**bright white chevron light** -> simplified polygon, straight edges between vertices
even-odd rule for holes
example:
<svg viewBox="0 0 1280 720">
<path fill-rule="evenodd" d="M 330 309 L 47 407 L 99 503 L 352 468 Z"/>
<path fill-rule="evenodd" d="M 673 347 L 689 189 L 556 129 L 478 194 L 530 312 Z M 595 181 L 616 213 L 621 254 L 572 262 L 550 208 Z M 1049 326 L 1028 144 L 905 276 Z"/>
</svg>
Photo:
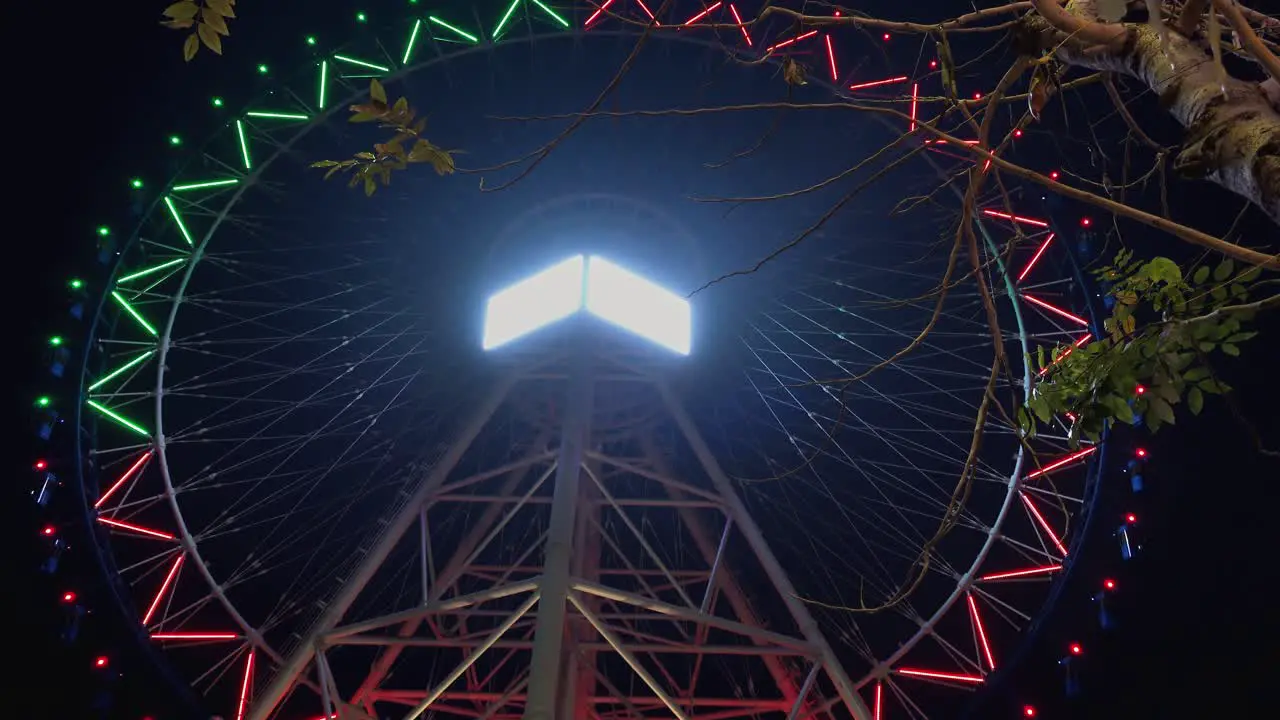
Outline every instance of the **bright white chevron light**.
<svg viewBox="0 0 1280 720">
<path fill-rule="evenodd" d="M 486 351 L 497 348 L 583 310 L 681 355 L 689 355 L 691 348 L 691 307 L 686 299 L 598 256 L 586 259 L 580 254 L 521 281 L 491 296 L 487 304 L 482 345 Z"/>
<path fill-rule="evenodd" d="M 583 306 L 584 257 L 580 255 L 568 259 L 521 281 L 491 296 L 487 302 L 482 347 L 486 350 L 493 349 L 578 312 Z"/>
<path fill-rule="evenodd" d="M 683 355 L 689 354 L 691 347 L 691 307 L 686 299 L 650 281 L 598 256 L 592 256 L 587 264 L 586 303 L 587 311 L 668 349 Z"/>
</svg>

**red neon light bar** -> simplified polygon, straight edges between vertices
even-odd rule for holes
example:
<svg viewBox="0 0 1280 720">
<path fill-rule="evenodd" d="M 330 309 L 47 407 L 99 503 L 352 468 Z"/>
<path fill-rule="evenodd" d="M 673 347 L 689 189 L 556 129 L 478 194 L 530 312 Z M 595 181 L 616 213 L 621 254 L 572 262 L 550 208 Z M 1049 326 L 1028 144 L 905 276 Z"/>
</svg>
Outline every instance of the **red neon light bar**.
<svg viewBox="0 0 1280 720">
<path fill-rule="evenodd" d="M 909 78 L 906 76 L 899 76 L 890 78 L 851 85 L 848 89 L 852 91 L 907 81 Z"/>
<path fill-rule="evenodd" d="M 600 15 L 603 14 L 614 1 L 615 0 L 605 0 L 585 22 L 583 27 L 588 27 L 599 18 Z"/>
<path fill-rule="evenodd" d="M 248 694 L 252 678 L 252 673 L 254 661 L 254 651 L 250 649 L 247 656 L 237 712 L 236 720 L 244 720 L 246 710 L 247 706 Z"/>
<path fill-rule="evenodd" d="M 683 24 L 683 26 L 689 26 L 705 18 L 712 12 L 721 6 L 722 2 L 715 2 L 714 4 L 692 17 Z"/>
<path fill-rule="evenodd" d="M 1079 316 L 1059 308 L 1041 299 L 1023 293 L 1021 296 L 1026 300 L 1042 308 L 1086 327 L 1089 325 L 1088 321 Z"/>
<path fill-rule="evenodd" d="M 989 669 L 993 670 L 996 668 L 994 659 L 980 615 L 978 607 L 972 593 L 966 596 L 972 622 L 988 665 Z"/>
<path fill-rule="evenodd" d="M 1049 245 L 1055 237 L 1055 233 L 1050 233 L 1046 239 L 1037 250 L 1031 259 L 1022 271 L 1017 278 L 1016 282 L 1020 282 L 1025 278 L 1040 259 Z"/>
<path fill-rule="evenodd" d="M 1052 367 L 1061 362 L 1077 348 L 1081 347 L 1091 339 L 1091 333 L 1087 333 L 1074 343 L 1072 347 L 1068 349 L 1056 358 L 1048 365 L 1040 370 L 1038 375 L 1042 376 L 1048 372 Z M 1071 417 L 1069 412 L 1067 416 Z M 1070 419 L 1074 420 L 1074 416 Z"/>
<path fill-rule="evenodd" d="M 917 118 L 918 92 L 919 87 L 918 83 L 914 83 L 912 89 L 912 99 L 910 109 L 910 131 L 914 132 L 916 124 Z"/>
<path fill-rule="evenodd" d="M 893 671 L 897 674 L 915 677 L 929 678 L 977 684 L 983 683 L 984 678 L 980 676 L 955 673 L 940 672 L 906 668 L 900 668 Z"/>
<path fill-rule="evenodd" d="M 818 31 L 816 30 L 811 30 L 799 36 L 781 42 L 767 48 L 766 53 L 771 52 L 788 46 L 800 41 L 807 39 L 816 35 Z"/>
<path fill-rule="evenodd" d="M 94 505 L 95 509 L 99 508 L 130 478 L 149 460 L 153 453 L 153 450 L 148 450 L 129 468 L 125 472 L 99 499 Z"/>
<path fill-rule="evenodd" d="M 1069 554 L 1065 546 L 1036 506 L 1030 499 L 1025 492 L 1019 491 L 1019 494 L 1029 511 L 1044 531 L 1049 537 L 1062 556 L 1065 557 Z"/>
<path fill-rule="evenodd" d="M 641 8 L 650 19 L 656 25 L 662 24 L 656 20 L 656 17 L 650 9 L 646 5 L 643 0 L 637 0 L 637 2 Z"/>
<path fill-rule="evenodd" d="M 731 2 L 728 7 L 735 23 L 737 24 L 746 42 L 749 47 L 753 46 L 753 44 L 748 30 L 745 26 L 739 13 L 734 5 Z"/>
<path fill-rule="evenodd" d="M 1098 447 L 1092 446 L 1071 454 L 1028 474 L 1026 478 L 1031 479 L 1048 474 L 1064 466 L 1091 455 Z"/>
<path fill-rule="evenodd" d="M 933 144 L 944 145 L 949 144 L 949 141 L 944 139 L 938 139 L 936 140 L 930 140 L 926 141 L 926 144 Z M 959 141 L 963 144 L 968 145 L 975 145 L 979 144 L 979 141 L 975 139 L 965 140 Z"/>
<path fill-rule="evenodd" d="M 993 581 L 1027 577 L 1048 574 L 1059 571 L 1064 567 L 1060 564 L 1054 564 L 1045 566 L 990 574 L 978 578 L 979 581 Z"/>
<path fill-rule="evenodd" d="M 1018 216 L 990 209 L 984 209 L 983 214 L 990 216 L 1010 220 L 1014 222 L 1031 225 L 1044 228 L 1048 228 L 1050 224 L 1045 221 Z"/>
<path fill-rule="evenodd" d="M 882 683 L 877 683 L 875 688 L 874 709 L 874 720 L 882 720 L 882 707 L 883 703 L 882 690 Z"/>
<path fill-rule="evenodd" d="M 834 82 L 838 81 L 838 75 L 836 63 L 832 41 L 829 35 L 825 35 L 824 38 L 832 80 Z"/>
<path fill-rule="evenodd" d="M 215 640 L 222 641 L 238 639 L 240 637 L 237 633 L 219 632 L 168 632 L 166 633 L 154 633 L 150 635 L 151 639 L 156 640 L 179 641 L 197 641 L 206 640 L 210 641 Z"/>
<path fill-rule="evenodd" d="M 161 601 L 166 594 L 184 560 L 184 555 L 179 554 L 170 568 L 166 576 L 143 617 L 141 623 L 144 627 L 149 624 L 158 608 Z"/>
<path fill-rule="evenodd" d="M 177 539 L 174 535 L 160 531 L 150 529 L 122 521 L 99 517 L 99 522 L 114 527 L 161 539 L 172 540 Z"/>
</svg>

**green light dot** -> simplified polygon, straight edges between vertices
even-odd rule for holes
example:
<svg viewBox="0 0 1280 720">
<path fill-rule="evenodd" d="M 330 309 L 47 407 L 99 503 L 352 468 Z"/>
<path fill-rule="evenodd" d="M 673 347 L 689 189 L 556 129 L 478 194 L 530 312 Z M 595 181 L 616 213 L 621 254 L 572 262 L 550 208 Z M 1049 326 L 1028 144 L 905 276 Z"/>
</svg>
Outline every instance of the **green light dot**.
<svg viewBox="0 0 1280 720">
<path fill-rule="evenodd" d="M 80 290 L 83 286 L 83 281 L 77 278 L 74 278 L 69 281 L 69 287 L 74 290 Z"/>
<path fill-rule="evenodd" d="M 36 405 L 39 407 L 48 407 L 51 403 L 51 399 L 47 396 L 41 396 L 36 399 Z"/>
<path fill-rule="evenodd" d="M 50 337 L 49 342 L 50 346 L 55 347 L 61 346 L 63 343 L 63 338 L 55 335 Z"/>
<path fill-rule="evenodd" d="M 95 230 L 97 234 L 104 237 L 109 236 L 111 232 L 110 228 L 104 225 L 99 227 Z"/>
<path fill-rule="evenodd" d="M 269 71 L 269 67 L 265 64 L 260 64 L 256 67 L 259 74 L 267 74 Z"/>
<path fill-rule="evenodd" d="M 317 38 L 314 36 L 306 36 L 306 44 L 310 46 L 315 46 L 317 43 Z"/>
<path fill-rule="evenodd" d="M 367 22 L 367 15 L 363 12 L 357 12 L 356 17 L 357 21 L 361 23 Z"/>
<path fill-rule="evenodd" d="M 171 146 L 179 146 L 182 144 L 182 140 L 180 136 L 176 135 L 171 135 L 168 140 Z"/>
<path fill-rule="evenodd" d="M 223 98 L 219 97 L 212 97 L 211 102 L 212 106 L 219 108 L 224 107 L 224 102 Z"/>
<path fill-rule="evenodd" d="M 142 189 L 144 185 L 143 181 L 139 178 L 133 178 L 130 182 L 130 186 L 134 189 Z"/>
</svg>

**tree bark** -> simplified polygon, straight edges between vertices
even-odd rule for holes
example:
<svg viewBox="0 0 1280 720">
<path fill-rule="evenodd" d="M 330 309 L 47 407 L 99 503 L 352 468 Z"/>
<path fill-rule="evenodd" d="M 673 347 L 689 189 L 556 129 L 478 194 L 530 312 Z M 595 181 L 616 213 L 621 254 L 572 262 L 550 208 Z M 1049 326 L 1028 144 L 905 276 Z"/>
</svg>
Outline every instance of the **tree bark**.
<svg viewBox="0 0 1280 720">
<path fill-rule="evenodd" d="M 1164 42 L 1154 28 L 1145 24 L 1102 24 L 1095 21 L 1094 0 L 1071 0 L 1064 9 L 1071 17 L 1054 16 L 1053 9 L 1061 10 L 1053 0 L 1036 0 L 1037 8 L 1044 4 L 1047 17 L 1035 13 L 1026 17 L 1022 29 L 1025 39 L 1041 52 L 1057 47 L 1056 58 L 1069 65 L 1122 74 L 1142 82 L 1155 93 L 1161 103 L 1186 129 L 1185 139 L 1173 165 L 1176 172 L 1185 177 L 1210 181 L 1258 205 L 1276 224 L 1280 225 L 1280 113 L 1271 105 L 1260 83 L 1228 77 L 1223 83 L 1210 54 L 1184 36 L 1170 30 Z M 1076 21 L 1076 27 L 1069 27 L 1065 20 Z"/>
</svg>

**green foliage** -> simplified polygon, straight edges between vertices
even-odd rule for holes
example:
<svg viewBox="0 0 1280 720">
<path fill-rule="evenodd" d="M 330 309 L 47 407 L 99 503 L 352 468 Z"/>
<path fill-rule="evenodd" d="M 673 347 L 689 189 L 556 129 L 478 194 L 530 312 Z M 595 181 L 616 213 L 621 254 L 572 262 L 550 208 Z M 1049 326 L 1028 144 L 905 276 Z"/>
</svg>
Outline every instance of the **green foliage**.
<svg viewBox="0 0 1280 720">
<path fill-rule="evenodd" d="M 373 152 L 357 152 L 350 160 L 324 160 L 311 163 L 312 168 L 326 168 L 325 180 L 339 172 L 350 172 L 349 188 L 361 184 L 366 195 L 372 195 L 379 185 L 389 186 L 392 173 L 414 163 L 430 163 L 439 175 L 451 174 L 457 170 L 453 156 L 457 151 L 444 150 L 422 137 L 426 124 L 425 118 L 415 118 L 416 114 L 404 97 L 389 105 L 385 89 L 377 79 L 371 81 L 369 103 L 351 106 L 350 123 L 378 122 L 380 127 L 395 131 L 389 142 L 375 144 Z"/>
<path fill-rule="evenodd" d="M 184 60 L 189 61 L 195 57 L 202 44 L 216 54 L 222 55 L 221 38 L 230 34 L 226 19 L 235 18 L 234 8 L 235 0 L 203 0 L 203 5 L 194 0 L 181 0 L 170 5 L 161 13 L 167 19 L 161 22 L 162 26 L 177 30 L 195 30 L 186 37 L 182 49 Z"/>
<path fill-rule="evenodd" d="M 1094 271 L 1101 280 L 1111 283 L 1115 302 L 1110 316 L 1103 321 L 1106 336 L 1081 347 L 1066 345 L 1054 348 L 1047 357 L 1042 346 L 1034 359 L 1041 377 L 1024 408 L 1019 409 L 1018 420 L 1023 432 L 1034 435 L 1037 423 L 1047 424 L 1055 414 L 1074 416 L 1069 438 L 1074 446 L 1082 437 L 1096 441 L 1107 423 L 1117 421 L 1133 424 L 1139 415 L 1150 432 L 1176 422 L 1175 406 L 1183 402 L 1193 415 L 1201 413 L 1206 395 L 1223 393 L 1231 389 L 1214 376 L 1210 362 L 1215 351 L 1234 357 L 1240 354 L 1239 344 L 1258 334 L 1245 326 L 1252 321 L 1256 310 L 1245 305 L 1261 271 L 1252 267 L 1236 274 L 1233 260 L 1227 259 L 1215 267 L 1201 266 L 1187 277 L 1174 261 L 1160 256 L 1143 263 L 1126 250 L 1118 253 L 1113 264 Z"/>
</svg>

